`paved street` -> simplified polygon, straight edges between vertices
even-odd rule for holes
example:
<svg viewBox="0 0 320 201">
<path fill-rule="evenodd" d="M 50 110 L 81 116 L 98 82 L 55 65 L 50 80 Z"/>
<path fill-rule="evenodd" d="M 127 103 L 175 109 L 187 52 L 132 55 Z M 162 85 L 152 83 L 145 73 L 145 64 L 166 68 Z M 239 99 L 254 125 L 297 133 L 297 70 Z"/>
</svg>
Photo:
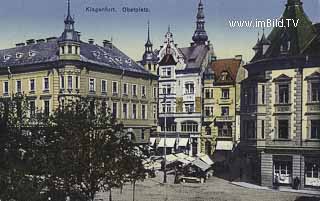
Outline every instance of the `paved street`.
<svg viewBox="0 0 320 201">
<path fill-rule="evenodd" d="M 169 178 L 169 185 L 163 185 L 158 182 L 162 179 L 159 176 L 154 179 L 148 179 L 142 183 L 138 183 L 136 187 L 136 201 L 320 201 L 320 198 L 313 197 L 309 195 L 305 195 L 292 193 L 273 191 L 249 189 L 241 187 L 231 184 L 227 181 L 214 177 L 210 178 L 205 184 L 171 184 L 172 178 Z M 132 201 L 132 186 L 129 185 L 124 187 L 122 194 L 121 195 L 120 190 L 113 190 L 113 201 Z M 97 198 L 106 201 L 109 197 L 109 193 L 100 193 Z"/>
</svg>

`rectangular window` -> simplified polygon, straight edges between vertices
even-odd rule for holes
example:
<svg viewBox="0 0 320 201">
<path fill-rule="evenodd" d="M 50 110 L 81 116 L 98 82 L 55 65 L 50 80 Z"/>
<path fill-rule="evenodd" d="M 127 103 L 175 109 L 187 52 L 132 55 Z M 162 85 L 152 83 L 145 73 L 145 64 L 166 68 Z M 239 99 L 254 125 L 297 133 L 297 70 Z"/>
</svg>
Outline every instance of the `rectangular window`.
<svg viewBox="0 0 320 201">
<path fill-rule="evenodd" d="M 188 113 L 194 112 L 194 104 L 192 103 L 190 104 L 185 104 L 185 111 Z"/>
<path fill-rule="evenodd" d="M 49 91 L 49 78 L 47 77 L 45 78 L 44 79 L 44 83 L 43 90 L 45 91 Z"/>
<path fill-rule="evenodd" d="M 229 116 L 229 107 L 221 107 L 221 116 Z"/>
<path fill-rule="evenodd" d="M 50 101 L 48 100 L 44 100 L 44 114 L 47 116 L 49 116 L 50 112 Z"/>
<path fill-rule="evenodd" d="M 65 80 L 63 75 L 61 75 L 60 78 L 60 89 L 64 89 L 65 87 Z"/>
<path fill-rule="evenodd" d="M 207 117 L 211 117 L 213 114 L 213 107 L 211 107 L 207 106 L 206 108 L 205 106 L 205 116 Z"/>
<path fill-rule="evenodd" d="M 312 102 L 320 102 L 320 82 L 318 83 L 311 83 L 311 98 Z"/>
<path fill-rule="evenodd" d="M 194 94 L 194 83 L 186 83 L 185 86 L 185 94 Z"/>
<path fill-rule="evenodd" d="M 211 98 L 210 89 L 206 89 L 205 92 L 205 98 L 207 99 Z"/>
<path fill-rule="evenodd" d="M 282 84 L 278 86 L 279 88 L 279 103 L 282 104 L 288 104 L 289 102 L 289 85 L 287 84 Z"/>
<path fill-rule="evenodd" d="M 162 92 L 163 90 L 163 95 L 170 95 L 171 93 L 171 85 L 169 84 L 164 84 L 163 87 Z"/>
<path fill-rule="evenodd" d="M 124 103 L 122 109 L 122 117 L 123 119 L 127 119 L 128 117 L 128 110 L 127 105 L 128 104 Z"/>
<path fill-rule="evenodd" d="M 4 81 L 3 84 L 3 93 L 4 95 L 8 95 L 9 91 L 9 82 L 8 81 Z"/>
<path fill-rule="evenodd" d="M 137 96 L 137 85 L 133 84 L 132 87 L 132 96 Z"/>
<path fill-rule="evenodd" d="M 311 120 L 311 139 L 320 139 L 320 120 Z"/>
<path fill-rule="evenodd" d="M 287 120 L 278 120 L 278 133 L 279 139 L 288 139 L 289 137 L 289 121 Z"/>
<path fill-rule="evenodd" d="M 73 77 L 72 76 L 68 76 L 67 81 L 68 79 L 68 89 L 72 89 L 73 87 Z"/>
<path fill-rule="evenodd" d="M 265 104 L 265 92 L 266 94 L 265 90 L 265 86 L 263 84 L 262 87 L 261 100 L 262 104 Z"/>
<path fill-rule="evenodd" d="M 72 46 L 70 45 L 68 45 L 68 54 L 72 54 Z"/>
<path fill-rule="evenodd" d="M 21 89 L 22 91 L 21 86 L 21 80 L 17 80 L 16 83 L 16 93 L 21 93 Z"/>
<path fill-rule="evenodd" d="M 117 115 L 118 105 L 115 101 L 112 106 L 112 113 L 115 118 L 117 118 Z"/>
<path fill-rule="evenodd" d="M 101 80 L 101 93 L 107 93 L 107 81 L 105 80 Z"/>
<path fill-rule="evenodd" d="M 137 119 L 137 105 L 136 104 L 132 104 L 132 119 Z"/>
<path fill-rule="evenodd" d="M 124 83 L 123 86 L 123 95 L 128 95 L 128 83 Z"/>
<path fill-rule="evenodd" d="M 89 92 L 95 92 L 95 79 L 93 78 L 89 78 Z"/>
<path fill-rule="evenodd" d="M 157 105 L 154 105 L 153 108 L 153 118 L 156 119 L 157 117 Z"/>
<path fill-rule="evenodd" d="M 31 100 L 33 101 L 29 101 L 29 107 L 30 113 L 30 117 L 34 117 L 35 115 L 36 108 L 35 105 L 35 101 Z"/>
<path fill-rule="evenodd" d="M 256 125 L 254 120 L 245 120 L 244 123 L 244 130 L 246 135 L 248 139 L 256 139 Z"/>
<path fill-rule="evenodd" d="M 147 108 L 146 110 L 147 106 L 143 104 L 142 106 L 141 104 L 141 115 L 142 119 L 147 119 Z"/>
<path fill-rule="evenodd" d="M 229 99 L 229 89 L 222 89 L 222 99 Z"/>
<path fill-rule="evenodd" d="M 264 134 L 266 133 L 264 133 L 265 127 L 265 121 L 263 120 L 261 120 L 261 138 L 264 139 L 265 138 Z"/>
<path fill-rule="evenodd" d="M 76 89 L 79 89 L 79 78 L 80 77 L 76 76 L 76 81 L 75 79 L 76 83 L 75 85 Z"/>
<path fill-rule="evenodd" d="M 165 67 L 163 68 L 162 69 L 162 77 L 169 78 L 170 78 L 172 73 L 171 72 L 171 68 L 169 67 Z"/>
<path fill-rule="evenodd" d="M 118 94 L 118 82 L 114 81 L 112 83 L 112 93 L 114 94 Z"/>
<path fill-rule="evenodd" d="M 141 96 L 144 97 L 146 96 L 146 87 L 145 86 L 141 86 Z"/>
<path fill-rule="evenodd" d="M 156 98 L 157 96 L 157 88 L 155 86 L 153 89 L 153 97 Z"/>
<path fill-rule="evenodd" d="M 30 89 L 29 87 L 30 91 L 30 92 L 34 92 L 35 90 L 35 79 L 30 79 L 29 83 L 30 85 Z"/>
<path fill-rule="evenodd" d="M 218 124 L 218 135 L 221 137 L 232 137 L 232 124 L 225 123 L 223 124 Z"/>
</svg>

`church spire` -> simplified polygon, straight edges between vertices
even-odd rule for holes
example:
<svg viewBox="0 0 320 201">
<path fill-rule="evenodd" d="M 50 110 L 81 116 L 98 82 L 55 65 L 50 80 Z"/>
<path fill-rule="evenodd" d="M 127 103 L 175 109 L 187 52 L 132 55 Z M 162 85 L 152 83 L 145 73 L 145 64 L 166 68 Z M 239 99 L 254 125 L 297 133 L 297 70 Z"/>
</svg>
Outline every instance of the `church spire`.
<svg viewBox="0 0 320 201">
<path fill-rule="evenodd" d="M 148 28 L 147 41 L 145 45 L 145 51 L 148 52 L 152 52 L 152 49 L 153 45 L 150 39 L 150 21 L 148 21 Z"/>
<path fill-rule="evenodd" d="M 65 29 L 70 30 L 74 30 L 74 25 L 75 21 L 73 19 L 71 15 L 71 7 L 70 9 L 71 5 L 70 0 L 68 0 L 67 3 L 68 3 L 67 10 L 67 15 L 64 22 L 65 22 Z"/>
<path fill-rule="evenodd" d="M 204 10 L 204 6 L 202 2 L 202 0 L 200 0 L 198 5 L 198 9 L 196 25 L 196 29 L 192 38 L 193 41 L 197 44 L 205 44 L 207 42 L 208 38 L 207 33 L 206 33 L 204 25 L 205 25 L 205 22 L 204 17 L 205 19 Z"/>
<path fill-rule="evenodd" d="M 72 41 L 80 41 L 80 38 L 78 32 L 76 32 L 74 26 L 75 22 L 71 15 L 71 5 L 70 0 L 67 0 L 67 15 L 64 21 L 65 27 L 64 32 L 63 32 L 61 37 L 60 40 L 63 41 L 67 40 Z"/>
</svg>

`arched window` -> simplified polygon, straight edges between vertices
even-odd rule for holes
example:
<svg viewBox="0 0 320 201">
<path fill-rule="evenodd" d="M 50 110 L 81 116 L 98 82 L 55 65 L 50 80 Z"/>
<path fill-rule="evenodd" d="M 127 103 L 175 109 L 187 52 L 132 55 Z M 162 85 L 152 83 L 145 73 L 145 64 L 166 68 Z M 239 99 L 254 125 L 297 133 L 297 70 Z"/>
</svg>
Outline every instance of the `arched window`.
<svg viewBox="0 0 320 201">
<path fill-rule="evenodd" d="M 183 122 L 181 125 L 181 131 L 184 132 L 192 132 L 190 133 L 198 132 L 198 123 L 193 121 L 185 121 L 187 122 Z"/>
</svg>

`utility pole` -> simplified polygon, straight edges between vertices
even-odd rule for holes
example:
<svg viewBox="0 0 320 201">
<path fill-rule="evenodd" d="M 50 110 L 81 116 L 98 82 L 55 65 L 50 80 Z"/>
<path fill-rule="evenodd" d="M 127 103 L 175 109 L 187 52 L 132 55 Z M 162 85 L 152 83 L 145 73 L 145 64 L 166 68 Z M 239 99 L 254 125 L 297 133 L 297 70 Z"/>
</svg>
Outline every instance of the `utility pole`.
<svg viewBox="0 0 320 201">
<path fill-rule="evenodd" d="M 167 149 L 166 144 L 166 131 L 167 127 L 166 123 L 167 125 L 166 118 L 166 109 L 167 111 L 166 96 L 167 91 L 166 89 L 164 96 L 164 102 L 165 106 L 164 115 L 164 174 L 163 183 L 167 183 L 167 179 L 166 164 L 166 147 Z"/>
</svg>

